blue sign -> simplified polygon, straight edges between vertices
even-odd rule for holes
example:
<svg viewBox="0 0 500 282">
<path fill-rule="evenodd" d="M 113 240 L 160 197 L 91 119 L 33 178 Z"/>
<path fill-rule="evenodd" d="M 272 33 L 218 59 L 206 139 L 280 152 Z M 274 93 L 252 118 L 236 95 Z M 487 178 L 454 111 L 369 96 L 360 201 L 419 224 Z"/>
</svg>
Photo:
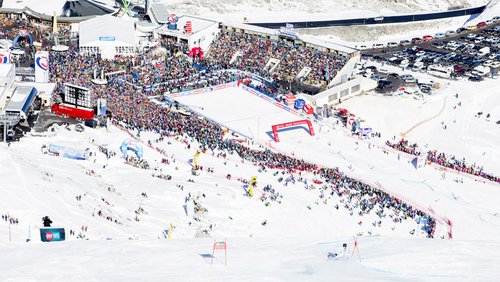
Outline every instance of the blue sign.
<svg viewBox="0 0 500 282">
<path fill-rule="evenodd" d="M 41 241 L 44 242 L 63 241 L 65 240 L 65 232 L 64 228 L 40 228 Z"/>
<path fill-rule="evenodd" d="M 113 36 L 101 36 L 100 38 L 99 36 L 99 41 L 115 41 L 115 37 Z"/>
</svg>

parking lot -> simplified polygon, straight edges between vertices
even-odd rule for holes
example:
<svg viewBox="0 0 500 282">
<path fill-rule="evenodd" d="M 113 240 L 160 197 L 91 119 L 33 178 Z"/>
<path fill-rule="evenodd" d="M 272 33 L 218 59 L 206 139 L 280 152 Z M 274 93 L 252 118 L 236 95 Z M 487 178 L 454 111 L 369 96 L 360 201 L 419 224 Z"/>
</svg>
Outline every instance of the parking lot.
<svg viewBox="0 0 500 282">
<path fill-rule="evenodd" d="M 453 79 L 464 77 L 471 81 L 480 81 L 487 77 L 496 78 L 500 67 L 500 24 L 492 23 L 488 25 L 469 29 L 461 28 L 455 31 L 447 31 L 433 35 L 428 35 L 421 38 L 415 38 L 398 42 L 390 42 L 382 48 L 363 50 L 362 55 L 364 59 L 371 60 L 390 65 L 399 67 L 403 70 L 411 70 L 417 72 L 422 72 L 442 78 Z M 375 76 L 375 80 L 386 80 L 379 76 Z"/>
</svg>

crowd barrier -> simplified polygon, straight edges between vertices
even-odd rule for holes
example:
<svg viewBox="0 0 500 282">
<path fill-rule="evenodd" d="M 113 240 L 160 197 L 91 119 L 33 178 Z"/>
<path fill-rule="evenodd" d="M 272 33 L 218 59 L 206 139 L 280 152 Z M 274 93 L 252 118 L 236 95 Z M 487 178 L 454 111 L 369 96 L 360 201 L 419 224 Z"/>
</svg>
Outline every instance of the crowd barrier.
<svg viewBox="0 0 500 282">
<path fill-rule="evenodd" d="M 214 91 L 236 86 L 238 82 L 229 82 L 231 83 L 222 84 L 220 85 L 207 87 L 198 89 L 185 91 L 174 93 L 168 94 L 167 97 L 172 98 L 182 97 L 187 96 L 201 94 Z"/>
</svg>

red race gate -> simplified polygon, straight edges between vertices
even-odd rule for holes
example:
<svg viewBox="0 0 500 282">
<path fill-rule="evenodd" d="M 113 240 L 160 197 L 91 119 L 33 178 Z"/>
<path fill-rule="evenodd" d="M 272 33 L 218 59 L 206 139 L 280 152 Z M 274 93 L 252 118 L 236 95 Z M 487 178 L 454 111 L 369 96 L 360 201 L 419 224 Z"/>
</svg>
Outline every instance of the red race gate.
<svg viewBox="0 0 500 282">
<path fill-rule="evenodd" d="M 309 131 L 311 136 L 315 136 L 314 131 L 312 124 L 310 120 L 299 120 L 297 121 L 290 122 L 279 124 L 273 125 L 272 127 L 273 135 L 275 142 L 279 142 L 278 130 L 284 128 L 291 127 L 304 124 L 307 124 Z"/>
</svg>

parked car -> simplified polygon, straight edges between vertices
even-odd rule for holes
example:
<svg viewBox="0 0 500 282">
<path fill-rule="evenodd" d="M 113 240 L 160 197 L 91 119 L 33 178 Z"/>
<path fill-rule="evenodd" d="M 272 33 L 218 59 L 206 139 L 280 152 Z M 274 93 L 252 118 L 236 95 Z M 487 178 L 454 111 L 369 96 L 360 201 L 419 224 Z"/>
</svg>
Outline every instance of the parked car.
<svg viewBox="0 0 500 282">
<path fill-rule="evenodd" d="M 445 44 L 442 42 L 434 42 L 433 41 L 432 46 L 436 48 L 441 49 L 445 47 Z"/>
<path fill-rule="evenodd" d="M 370 77 L 370 79 L 377 81 L 384 80 L 386 79 L 386 76 L 379 74 L 372 74 Z"/>
<path fill-rule="evenodd" d="M 456 32 L 452 30 L 449 30 L 445 32 L 445 35 L 448 36 L 452 36 L 456 34 Z"/>
<path fill-rule="evenodd" d="M 445 37 L 445 34 L 443 33 L 436 33 L 434 37 L 437 39 Z"/>
<path fill-rule="evenodd" d="M 401 40 L 399 44 L 402 46 L 407 46 L 411 45 L 411 42 L 408 40 Z"/>
<path fill-rule="evenodd" d="M 483 80 L 484 80 L 484 78 L 480 76 L 476 75 L 473 75 L 469 77 L 468 80 L 468 81 L 475 82 L 479 82 Z"/>
<path fill-rule="evenodd" d="M 398 43 L 396 42 L 389 42 L 387 45 L 387 47 L 392 48 L 394 47 L 398 47 Z"/>
<path fill-rule="evenodd" d="M 406 75 L 402 75 L 401 78 L 403 81 L 403 82 L 408 84 L 411 83 L 416 83 L 416 80 L 412 75 L 408 74 L 404 74 Z"/>
<path fill-rule="evenodd" d="M 422 41 L 422 39 L 417 37 L 413 38 L 412 37 L 411 43 L 416 44 L 423 42 Z"/>
<path fill-rule="evenodd" d="M 467 29 L 463 27 L 461 27 L 457 29 L 456 32 L 456 33 L 460 33 L 466 31 Z"/>
<path fill-rule="evenodd" d="M 424 55 L 426 52 L 424 51 L 418 51 L 416 54 L 416 56 L 420 56 L 419 57 Z"/>
<path fill-rule="evenodd" d="M 482 28 L 488 25 L 487 24 L 487 23 L 483 21 L 484 22 L 480 22 L 475 26 L 478 28 Z"/>
<path fill-rule="evenodd" d="M 392 85 L 392 82 L 388 80 L 379 80 L 378 83 L 377 88 L 381 89 Z"/>
<path fill-rule="evenodd" d="M 427 84 L 420 84 L 419 87 L 420 91 L 427 94 L 431 92 L 432 90 L 432 86 L 431 86 Z"/>
<path fill-rule="evenodd" d="M 422 40 L 425 41 L 429 41 L 435 38 L 432 37 L 434 36 L 428 35 L 424 35 L 426 36 L 423 36 Z"/>
</svg>

